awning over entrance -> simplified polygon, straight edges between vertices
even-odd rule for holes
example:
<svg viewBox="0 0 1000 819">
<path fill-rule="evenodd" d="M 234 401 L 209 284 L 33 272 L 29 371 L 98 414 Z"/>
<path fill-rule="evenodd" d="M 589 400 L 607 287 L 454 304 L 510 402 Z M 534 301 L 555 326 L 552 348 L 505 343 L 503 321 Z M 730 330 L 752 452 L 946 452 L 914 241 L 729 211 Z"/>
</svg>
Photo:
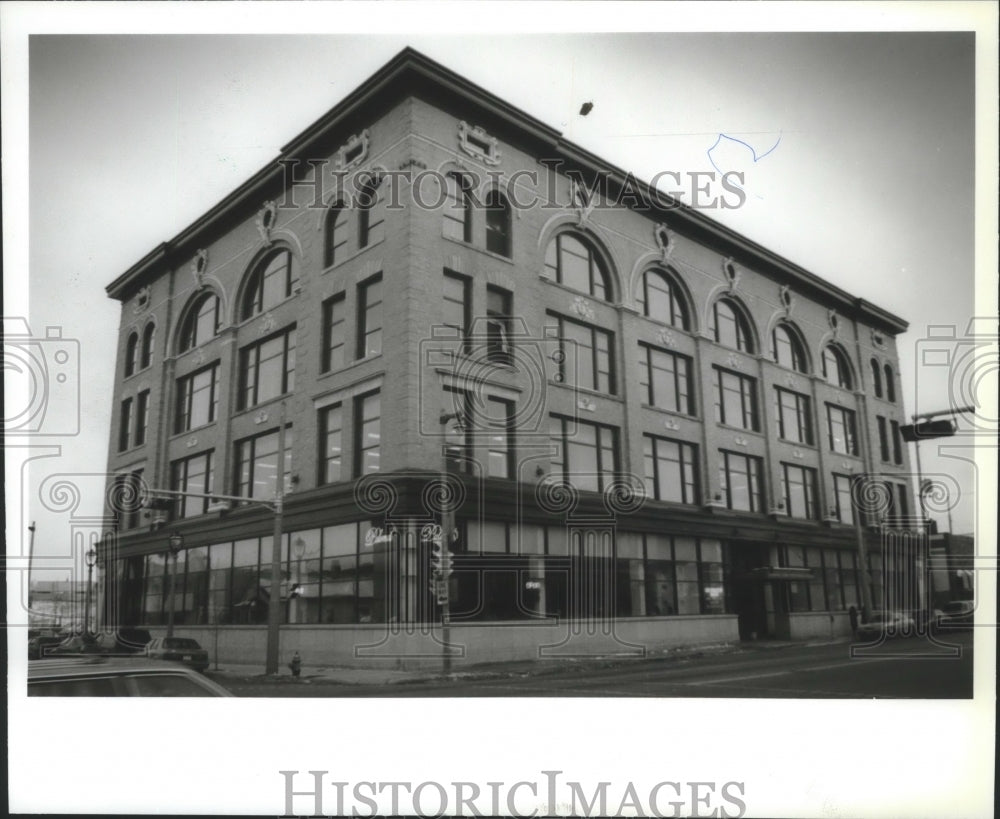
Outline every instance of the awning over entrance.
<svg viewBox="0 0 1000 819">
<path fill-rule="evenodd" d="M 811 569 L 805 568 L 763 566 L 752 569 L 747 575 L 750 579 L 762 581 L 780 580 L 795 581 L 802 580 L 807 581 L 813 578 L 813 573 Z"/>
</svg>

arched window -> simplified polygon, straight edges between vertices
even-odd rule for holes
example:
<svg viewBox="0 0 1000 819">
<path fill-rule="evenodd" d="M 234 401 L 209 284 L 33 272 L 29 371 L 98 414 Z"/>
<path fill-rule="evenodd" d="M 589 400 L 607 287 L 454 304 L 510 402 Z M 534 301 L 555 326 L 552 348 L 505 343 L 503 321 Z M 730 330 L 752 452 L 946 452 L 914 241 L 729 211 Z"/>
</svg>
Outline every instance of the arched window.
<svg viewBox="0 0 1000 819">
<path fill-rule="evenodd" d="M 804 348 L 797 335 L 788 325 L 782 323 L 775 326 L 771 336 L 771 358 L 781 366 L 803 373 L 808 371 L 806 355 Z"/>
<path fill-rule="evenodd" d="M 128 377 L 134 374 L 137 368 L 138 334 L 134 332 L 129 335 L 126 345 L 125 356 L 125 376 Z"/>
<path fill-rule="evenodd" d="M 847 389 L 852 389 L 852 382 L 849 364 L 846 356 L 839 348 L 829 344 L 823 351 L 822 364 L 823 376 L 828 383 Z"/>
<path fill-rule="evenodd" d="M 196 347 L 214 337 L 218 332 L 220 325 L 220 300 L 216 294 L 209 292 L 197 299 L 190 307 L 182 325 L 179 342 L 179 353 Z"/>
<path fill-rule="evenodd" d="M 341 202 L 337 202 L 328 209 L 325 219 L 324 234 L 324 266 L 329 267 L 342 258 L 347 240 L 347 223 L 348 211 Z"/>
<path fill-rule="evenodd" d="M 490 190 L 486 200 L 486 250 L 507 257 L 511 257 L 511 213 L 509 204 L 505 196 L 497 190 Z"/>
<path fill-rule="evenodd" d="M 890 402 L 894 403 L 896 399 L 895 392 L 894 374 L 892 367 L 888 364 L 886 364 L 884 369 L 885 377 L 885 385 L 886 399 Z"/>
<path fill-rule="evenodd" d="M 711 331 L 716 342 L 741 351 L 750 353 L 754 352 L 753 346 L 753 336 L 748 319 L 738 305 L 729 299 L 724 298 L 717 300 L 713 306 L 711 318 Z"/>
<path fill-rule="evenodd" d="M 878 361 L 873 358 L 870 363 L 871 367 L 874 393 L 877 398 L 882 398 L 883 394 L 881 372 L 881 367 Z"/>
<path fill-rule="evenodd" d="M 690 330 L 687 308 L 679 288 L 669 277 L 659 270 L 650 270 L 645 272 L 642 278 L 637 299 L 644 315 L 682 329 Z"/>
<path fill-rule="evenodd" d="M 140 365 L 143 370 L 151 365 L 154 346 L 155 328 L 155 324 L 149 323 L 144 330 L 142 340 Z"/>
<path fill-rule="evenodd" d="M 561 284 L 608 302 L 611 296 L 607 272 L 598 256 L 592 248 L 572 234 L 565 233 L 558 235 L 551 240 L 547 249 L 545 264 L 546 274 Z"/>
<path fill-rule="evenodd" d="M 445 237 L 468 243 L 472 242 L 472 215 L 471 198 L 468 191 L 468 181 L 458 173 L 450 173 L 445 178 L 446 190 L 443 229 Z"/>
<path fill-rule="evenodd" d="M 384 238 L 385 222 L 385 204 L 383 192 L 381 188 L 382 178 L 378 173 L 369 173 L 360 187 L 357 200 L 358 220 L 358 248 L 364 248 L 379 242 Z"/>
<path fill-rule="evenodd" d="M 292 294 L 298 279 L 297 266 L 291 251 L 286 248 L 280 248 L 262 259 L 254 268 L 248 279 L 242 302 L 241 319 L 245 320 L 274 306 Z"/>
</svg>

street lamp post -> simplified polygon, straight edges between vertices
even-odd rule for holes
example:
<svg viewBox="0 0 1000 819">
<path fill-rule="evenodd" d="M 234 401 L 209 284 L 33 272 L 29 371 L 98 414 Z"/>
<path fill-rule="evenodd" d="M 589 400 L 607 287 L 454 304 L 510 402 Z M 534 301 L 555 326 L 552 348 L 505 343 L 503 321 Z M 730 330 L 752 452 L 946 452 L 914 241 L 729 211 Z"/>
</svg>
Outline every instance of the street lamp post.
<svg viewBox="0 0 1000 819">
<path fill-rule="evenodd" d="M 180 533 L 175 532 L 170 535 L 168 542 L 168 550 L 169 554 L 172 559 L 171 564 L 169 597 L 168 612 L 167 639 L 172 638 L 174 633 L 175 604 L 176 574 L 177 564 L 179 553 L 183 545 L 184 539 Z"/>
<path fill-rule="evenodd" d="M 90 631 L 90 617 L 91 595 L 91 589 L 93 568 L 97 561 L 97 552 L 93 545 L 85 556 L 85 560 L 87 567 L 87 584 L 85 588 L 84 635 L 89 637 Z"/>
<path fill-rule="evenodd" d="M 290 610 L 289 615 L 289 621 L 293 623 L 300 623 L 300 612 L 302 585 L 301 564 L 306 548 L 306 543 L 302 537 L 297 537 L 292 544 L 296 560 L 296 569 L 294 579 L 294 583 L 289 593 L 290 601 L 290 607 L 294 605 L 294 610 Z"/>
</svg>

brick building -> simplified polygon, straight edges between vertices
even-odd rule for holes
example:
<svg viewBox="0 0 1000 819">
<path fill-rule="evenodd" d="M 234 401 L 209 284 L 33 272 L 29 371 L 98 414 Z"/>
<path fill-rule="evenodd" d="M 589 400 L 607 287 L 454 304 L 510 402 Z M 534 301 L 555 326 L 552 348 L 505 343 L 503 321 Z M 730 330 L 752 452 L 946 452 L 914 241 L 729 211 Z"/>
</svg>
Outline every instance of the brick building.
<svg viewBox="0 0 1000 819">
<path fill-rule="evenodd" d="M 109 513 L 118 524 L 107 542 L 107 619 L 158 628 L 167 618 L 167 537 L 182 533 L 173 611 L 180 632 L 204 638 L 215 628 L 224 659 L 263 655 L 274 512 L 270 510 L 283 442 L 282 652 L 298 649 L 313 662 L 421 662 L 429 653 L 428 625 L 438 619 L 427 530 L 453 514 L 453 572 L 447 582 L 453 635 L 469 661 L 591 651 L 635 652 L 678 644 L 845 633 L 866 576 L 877 608 L 884 590 L 905 587 L 906 549 L 889 558 L 876 547 L 887 525 L 912 511 L 895 340 L 907 323 L 663 195 L 562 138 L 558 132 L 411 50 L 404 51 L 281 150 L 281 156 L 172 240 L 159 246 L 106 288 L 122 305 L 109 468 Z M 877 476 L 873 498 L 855 527 L 850 481 L 860 475 Z M 189 494 L 153 510 L 147 501 L 164 489 Z M 266 501 L 218 503 L 212 493 Z"/>
</svg>

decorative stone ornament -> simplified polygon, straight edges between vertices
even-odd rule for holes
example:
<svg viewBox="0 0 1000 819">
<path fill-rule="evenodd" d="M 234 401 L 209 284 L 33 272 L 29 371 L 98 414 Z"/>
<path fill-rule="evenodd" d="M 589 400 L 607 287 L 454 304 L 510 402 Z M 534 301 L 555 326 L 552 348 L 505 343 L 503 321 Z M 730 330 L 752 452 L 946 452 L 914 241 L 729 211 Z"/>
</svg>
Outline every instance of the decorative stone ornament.
<svg viewBox="0 0 1000 819">
<path fill-rule="evenodd" d="M 736 369 L 740 369 L 741 365 L 741 361 L 739 357 L 734 354 L 729 354 L 726 360 L 727 365 L 732 368 Z"/>
<path fill-rule="evenodd" d="M 497 166 L 500 162 L 500 152 L 498 148 L 496 138 L 489 136 L 481 126 L 470 126 L 464 121 L 459 122 L 458 136 L 459 146 L 461 150 L 470 156 L 479 159 L 489 166 Z"/>
<path fill-rule="evenodd" d="M 575 297 L 572 303 L 572 311 L 581 316 L 590 319 L 594 319 L 595 315 L 593 310 L 589 303 L 582 297 Z"/>
<path fill-rule="evenodd" d="M 277 204 L 272 200 L 268 200 L 259 212 L 255 223 L 258 231 L 265 245 L 271 245 L 271 233 L 275 225 L 277 214 Z"/>
<path fill-rule="evenodd" d="M 146 285 L 137 292 L 135 303 L 133 307 L 133 313 L 137 315 L 142 313 L 148 308 L 151 297 L 151 289 L 149 285 Z"/>
<path fill-rule="evenodd" d="M 734 261 L 731 257 L 724 260 L 722 266 L 725 279 L 730 293 L 735 292 L 740 279 L 741 273 Z"/>
<path fill-rule="evenodd" d="M 578 408 L 588 412 L 595 412 L 597 408 L 595 402 L 591 399 L 581 395 L 578 399 Z"/>
<path fill-rule="evenodd" d="M 203 348 L 200 347 L 195 350 L 193 354 L 192 359 L 195 365 L 199 366 L 204 363 L 205 359 L 205 353 Z"/>
<path fill-rule="evenodd" d="M 666 263 L 674 251 L 674 235 L 665 224 L 661 223 L 654 226 L 654 239 L 660 251 L 662 263 Z"/>
<path fill-rule="evenodd" d="M 668 419 L 664 421 L 664 427 L 669 430 L 676 431 L 680 430 L 680 425 L 673 419 Z"/>
<path fill-rule="evenodd" d="M 840 318 L 835 309 L 829 309 L 827 319 L 828 323 L 835 338 L 839 336 L 840 328 Z"/>
<path fill-rule="evenodd" d="M 195 437 L 191 437 L 186 440 L 185 444 L 186 448 L 195 448 L 198 444 L 198 439 Z"/>
<path fill-rule="evenodd" d="M 668 347 L 673 347 L 675 344 L 676 338 L 673 332 L 667 329 L 661 329 L 657 332 L 656 339 L 662 344 Z"/>
<path fill-rule="evenodd" d="M 791 316 L 794 299 L 788 285 L 782 285 L 779 289 L 779 303 L 785 314 L 786 318 Z"/>
<path fill-rule="evenodd" d="M 204 275 L 207 268 L 208 256 L 208 251 L 205 249 L 199 249 L 196 254 L 191 266 L 191 272 L 194 279 L 196 288 L 201 289 L 204 285 Z"/>
<path fill-rule="evenodd" d="M 748 446 L 749 443 L 748 439 L 742 436 L 735 436 L 734 443 L 739 446 L 744 447 Z"/>
<path fill-rule="evenodd" d="M 268 413 L 262 410 L 257 413 L 253 418 L 253 422 L 257 425 L 259 425 L 267 422 L 269 417 Z"/>
<path fill-rule="evenodd" d="M 871 339 L 873 346 L 881 350 L 886 349 L 885 339 L 883 335 L 872 328 L 871 333 Z"/>
<path fill-rule="evenodd" d="M 363 162 L 367 157 L 369 149 L 370 137 L 368 129 L 364 129 L 361 133 L 350 137 L 338 150 L 336 157 L 336 166 L 339 171 L 348 171 Z"/>
<path fill-rule="evenodd" d="M 272 313 L 268 312 L 265 315 L 261 324 L 258 329 L 258 337 L 262 336 L 274 329 L 276 323 Z"/>
<path fill-rule="evenodd" d="M 571 206 L 576 210 L 578 226 L 583 228 L 589 220 L 590 215 L 596 204 L 597 198 L 597 194 L 589 191 L 583 186 L 578 183 L 576 179 L 570 178 Z"/>
<path fill-rule="evenodd" d="M 796 448 L 794 449 L 793 450 L 793 457 L 797 459 L 801 459 L 804 458 L 804 453 L 800 450 Z"/>
</svg>

